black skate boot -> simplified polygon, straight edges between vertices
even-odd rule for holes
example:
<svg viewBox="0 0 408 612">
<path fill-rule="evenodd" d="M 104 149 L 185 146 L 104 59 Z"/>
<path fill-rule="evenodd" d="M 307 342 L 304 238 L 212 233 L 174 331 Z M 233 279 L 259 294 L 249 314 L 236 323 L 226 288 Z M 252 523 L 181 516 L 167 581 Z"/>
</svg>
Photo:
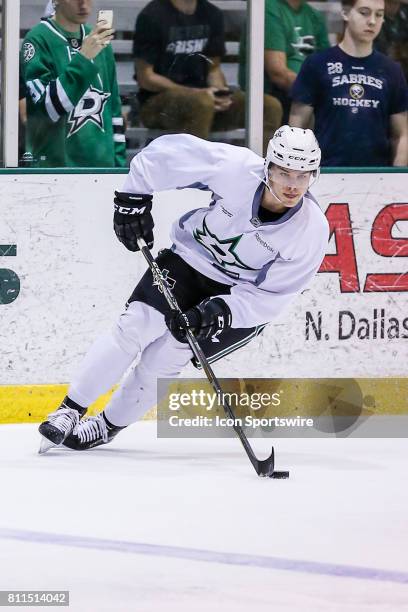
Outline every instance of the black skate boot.
<svg viewBox="0 0 408 612">
<path fill-rule="evenodd" d="M 66 396 L 59 408 L 54 412 L 50 414 L 44 422 L 40 424 L 39 431 L 43 438 L 39 452 L 44 453 L 52 447 L 60 445 L 67 436 L 76 430 L 81 417 L 85 414 L 87 409 L 80 406 Z"/>
<path fill-rule="evenodd" d="M 103 412 L 95 416 L 86 418 L 80 421 L 75 432 L 73 432 L 63 441 L 63 445 L 74 450 L 87 450 L 100 445 L 109 443 L 124 427 L 115 426 L 109 422 Z"/>
</svg>

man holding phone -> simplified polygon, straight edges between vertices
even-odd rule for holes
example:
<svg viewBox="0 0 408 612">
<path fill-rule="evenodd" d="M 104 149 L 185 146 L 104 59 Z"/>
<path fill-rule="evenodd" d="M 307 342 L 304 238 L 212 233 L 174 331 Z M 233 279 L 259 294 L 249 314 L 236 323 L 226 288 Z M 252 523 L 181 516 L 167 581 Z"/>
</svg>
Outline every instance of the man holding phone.
<svg viewBox="0 0 408 612">
<path fill-rule="evenodd" d="M 52 17 L 44 19 L 25 36 L 21 52 L 21 63 L 27 90 L 27 149 L 32 152 L 36 165 L 44 167 L 103 167 L 126 166 L 126 150 L 123 120 L 116 76 L 115 62 L 110 42 L 113 38 L 112 11 L 105 11 L 108 20 L 99 20 L 94 28 L 85 24 L 92 11 L 92 0 L 53 0 L 55 13 Z"/>
<path fill-rule="evenodd" d="M 145 127 L 177 132 L 183 132 L 208 139 L 210 131 L 234 129 L 245 125 L 245 94 L 241 91 L 229 91 L 221 66 L 221 59 L 225 51 L 223 13 L 207 0 L 151 0 L 138 15 L 135 28 L 133 52 L 135 58 L 136 78 L 139 84 L 138 98 L 141 106 L 140 117 Z M 270 138 L 281 123 L 282 111 L 280 102 L 268 95 L 264 101 L 265 150 Z"/>
</svg>

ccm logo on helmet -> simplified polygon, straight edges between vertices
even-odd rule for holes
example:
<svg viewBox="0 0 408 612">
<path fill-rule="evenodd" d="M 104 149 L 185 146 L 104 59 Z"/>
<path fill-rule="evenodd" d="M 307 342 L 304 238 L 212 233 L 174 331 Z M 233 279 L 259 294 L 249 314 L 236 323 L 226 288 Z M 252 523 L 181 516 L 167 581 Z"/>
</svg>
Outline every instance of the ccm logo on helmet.
<svg viewBox="0 0 408 612">
<path fill-rule="evenodd" d="M 292 155 L 288 155 L 289 159 L 291 159 L 301 161 L 306 161 L 306 158 L 304 157 L 296 156 Z"/>
</svg>

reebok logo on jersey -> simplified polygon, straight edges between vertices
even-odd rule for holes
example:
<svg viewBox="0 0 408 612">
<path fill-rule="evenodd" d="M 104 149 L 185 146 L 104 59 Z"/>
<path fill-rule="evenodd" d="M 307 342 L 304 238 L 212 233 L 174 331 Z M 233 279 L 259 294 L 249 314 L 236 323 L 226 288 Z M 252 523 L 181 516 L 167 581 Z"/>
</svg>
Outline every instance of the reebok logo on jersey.
<svg viewBox="0 0 408 612">
<path fill-rule="evenodd" d="M 89 122 L 93 123 L 99 127 L 103 132 L 104 130 L 103 113 L 108 99 L 110 98 L 111 94 L 100 90 L 90 85 L 90 87 L 81 99 L 77 105 L 71 112 L 68 118 L 68 122 L 72 125 L 67 137 L 69 137 L 76 133 Z"/>
<path fill-rule="evenodd" d="M 232 216 L 233 218 L 233 214 L 229 211 L 223 206 L 221 204 L 221 209 L 223 213 L 227 215 L 227 216 L 231 218 Z"/>
<path fill-rule="evenodd" d="M 277 251 L 261 238 L 258 232 L 256 232 L 255 235 L 256 240 L 265 248 L 272 253 L 276 255 Z"/>
</svg>

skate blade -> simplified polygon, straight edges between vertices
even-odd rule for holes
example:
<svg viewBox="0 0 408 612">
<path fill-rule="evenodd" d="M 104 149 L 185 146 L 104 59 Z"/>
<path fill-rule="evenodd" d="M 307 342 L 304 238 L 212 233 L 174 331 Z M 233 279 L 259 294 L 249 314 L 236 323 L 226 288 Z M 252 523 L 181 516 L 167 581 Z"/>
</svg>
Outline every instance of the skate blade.
<svg viewBox="0 0 408 612">
<path fill-rule="evenodd" d="M 40 455 L 44 454 L 49 450 L 53 448 L 57 448 L 59 445 L 53 443 L 46 438 L 42 436 L 42 438 L 38 452 Z"/>
</svg>

